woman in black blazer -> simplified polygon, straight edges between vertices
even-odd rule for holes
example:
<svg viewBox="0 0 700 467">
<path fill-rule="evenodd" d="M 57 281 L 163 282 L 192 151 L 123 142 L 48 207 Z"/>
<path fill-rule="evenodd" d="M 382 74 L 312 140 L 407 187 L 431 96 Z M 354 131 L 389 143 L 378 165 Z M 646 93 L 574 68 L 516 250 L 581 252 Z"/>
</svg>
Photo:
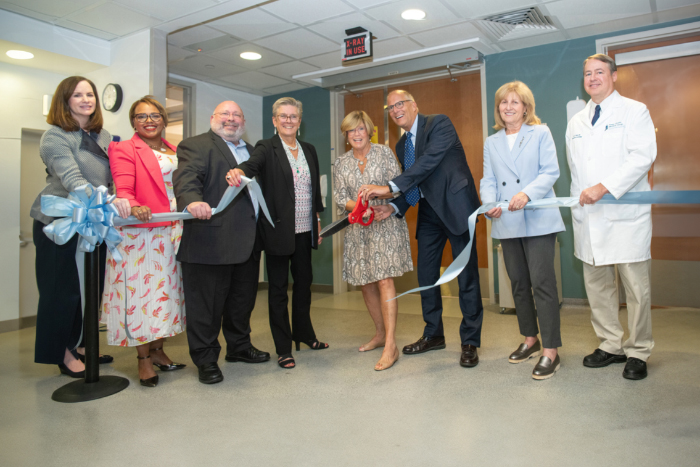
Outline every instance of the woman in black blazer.
<svg viewBox="0 0 700 467">
<path fill-rule="evenodd" d="M 261 215 L 261 235 L 265 252 L 269 286 L 268 298 L 270 323 L 280 366 L 284 368 L 295 368 L 295 362 L 291 353 L 292 341 L 296 341 L 296 349 L 300 350 L 300 341 L 315 350 L 328 348 L 328 344 L 317 340 L 310 317 L 312 273 L 311 249 L 318 249 L 320 225 L 319 212 L 323 211 L 320 189 L 318 159 L 314 146 L 296 139 L 302 116 L 302 103 L 291 97 L 285 97 L 276 101 L 273 106 L 273 123 L 277 134 L 270 139 L 259 141 L 248 161 L 229 171 L 226 177 L 230 185 L 240 185 L 240 176 L 258 177 L 274 226 Z M 288 309 L 288 276 L 291 268 L 293 283 L 292 306 L 292 325 L 290 329 Z"/>
</svg>

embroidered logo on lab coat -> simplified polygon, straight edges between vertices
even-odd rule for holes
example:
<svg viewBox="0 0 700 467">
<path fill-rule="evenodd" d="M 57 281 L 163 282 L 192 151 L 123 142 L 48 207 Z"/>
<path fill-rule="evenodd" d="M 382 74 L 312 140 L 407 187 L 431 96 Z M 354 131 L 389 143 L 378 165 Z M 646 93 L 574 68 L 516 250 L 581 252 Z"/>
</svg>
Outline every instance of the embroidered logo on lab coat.
<svg viewBox="0 0 700 467">
<path fill-rule="evenodd" d="M 605 131 L 610 130 L 619 129 L 624 127 L 624 125 L 622 122 L 619 122 L 615 123 L 606 125 L 605 130 Z"/>
<path fill-rule="evenodd" d="M 582 134 L 577 134 L 573 136 L 572 137 L 572 141 L 573 139 L 582 138 Z"/>
</svg>

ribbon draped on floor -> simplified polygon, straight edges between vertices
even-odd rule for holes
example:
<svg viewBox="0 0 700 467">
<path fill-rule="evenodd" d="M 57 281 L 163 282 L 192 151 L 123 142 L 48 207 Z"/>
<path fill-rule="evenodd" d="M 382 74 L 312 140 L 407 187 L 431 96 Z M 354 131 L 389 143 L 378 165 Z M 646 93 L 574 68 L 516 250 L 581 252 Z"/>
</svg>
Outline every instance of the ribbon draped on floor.
<svg viewBox="0 0 700 467">
<path fill-rule="evenodd" d="M 607 194 L 595 204 L 700 204 L 700 191 L 646 191 L 627 193 L 616 200 L 611 194 Z M 476 218 L 494 208 L 500 207 L 504 210 L 503 215 L 508 215 L 508 202 L 491 202 L 483 205 L 469 216 L 468 223 L 470 239 L 467 245 L 444 272 L 435 284 L 412 289 L 389 300 L 393 300 L 407 294 L 423 291 L 451 281 L 459 275 L 469 262 L 475 230 Z M 579 198 L 565 197 L 549 198 L 528 202 L 523 209 L 530 210 L 567 207 L 571 208 L 579 205 Z"/>
<path fill-rule="evenodd" d="M 90 183 L 77 188 L 65 198 L 51 195 L 41 196 L 41 210 L 43 214 L 57 219 L 42 229 L 48 238 L 58 245 L 65 245 L 77 232 L 80 237 L 76 253 L 76 262 L 79 276 L 81 296 L 81 304 L 84 317 L 85 290 L 84 281 L 84 256 L 86 252 L 92 252 L 104 241 L 116 262 L 123 260 L 117 248 L 123 238 L 114 226 L 122 226 L 193 219 L 192 213 L 184 212 L 154 213 L 150 222 L 143 222 L 132 216 L 125 219 L 119 217 L 116 207 L 111 202 L 117 197 L 108 194 L 108 189 L 103 186 L 94 188 Z M 262 212 L 274 227 L 259 184 L 253 179 L 243 177 L 240 186 L 228 186 L 217 207 L 212 208 L 212 216 L 219 214 L 247 187 L 255 194 Z M 82 340 L 82 331 L 78 343 Z M 91 195 L 87 194 L 89 188 Z"/>
</svg>

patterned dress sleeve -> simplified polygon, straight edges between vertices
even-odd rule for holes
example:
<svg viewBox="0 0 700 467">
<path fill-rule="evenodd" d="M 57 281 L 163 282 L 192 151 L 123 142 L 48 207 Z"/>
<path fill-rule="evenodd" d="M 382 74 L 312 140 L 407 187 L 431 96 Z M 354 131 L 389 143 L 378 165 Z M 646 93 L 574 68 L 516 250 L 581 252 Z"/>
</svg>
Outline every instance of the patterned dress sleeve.
<svg viewBox="0 0 700 467">
<path fill-rule="evenodd" d="M 350 193 L 350 188 L 347 182 L 346 164 L 343 163 L 343 157 L 337 159 L 334 165 L 334 197 L 338 210 L 338 215 L 343 215 L 345 212 L 345 207 L 348 201 L 353 199 Z"/>
</svg>

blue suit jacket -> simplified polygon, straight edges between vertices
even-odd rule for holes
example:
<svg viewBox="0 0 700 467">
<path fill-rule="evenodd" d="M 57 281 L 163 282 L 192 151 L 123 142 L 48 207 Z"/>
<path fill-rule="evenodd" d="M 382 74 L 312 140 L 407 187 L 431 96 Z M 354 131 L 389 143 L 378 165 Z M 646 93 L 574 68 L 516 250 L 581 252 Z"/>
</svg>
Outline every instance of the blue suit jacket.
<svg viewBox="0 0 700 467">
<path fill-rule="evenodd" d="M 532 200 L 555 197 L 553 186 L 560 174 L 554 142 L 549 128 L 544 125 L 525 125 L 521 127 L 512 150 L 510 151 L 504 129 L 486 139 L 484 150 L 484 174 L 480 184 L 481 199 L 483 203 L 498 201 L 508 201 L 513 196 L 522 191 Z M 501 217 L 492 219 L 492 238 L 502 239 L 538 236 L 565 230 L 559 209 L 523 210 L 511 212 L 504 209 Z"/>
<path fill-rule="evenodd" d="M 404 134 L 396 145 L 396 153 L 404 173 L 391 181 L 404 193 L 417 186 L 448 229 L 455 235 L 460 235 L 468 230 L 468 216 L 480 206 L 473 177 L 466 160 L 466 155 L 453 125 L 446 115 L 417 115 L 418 121 L 416 139 L 416 161 L 410 169 L 405 170 L 404 158 L 406 135 Z M 393 201 L 399 210 L 398 215 L 402 216 L 410 206 L 402 195 Z"/>
</svg>

